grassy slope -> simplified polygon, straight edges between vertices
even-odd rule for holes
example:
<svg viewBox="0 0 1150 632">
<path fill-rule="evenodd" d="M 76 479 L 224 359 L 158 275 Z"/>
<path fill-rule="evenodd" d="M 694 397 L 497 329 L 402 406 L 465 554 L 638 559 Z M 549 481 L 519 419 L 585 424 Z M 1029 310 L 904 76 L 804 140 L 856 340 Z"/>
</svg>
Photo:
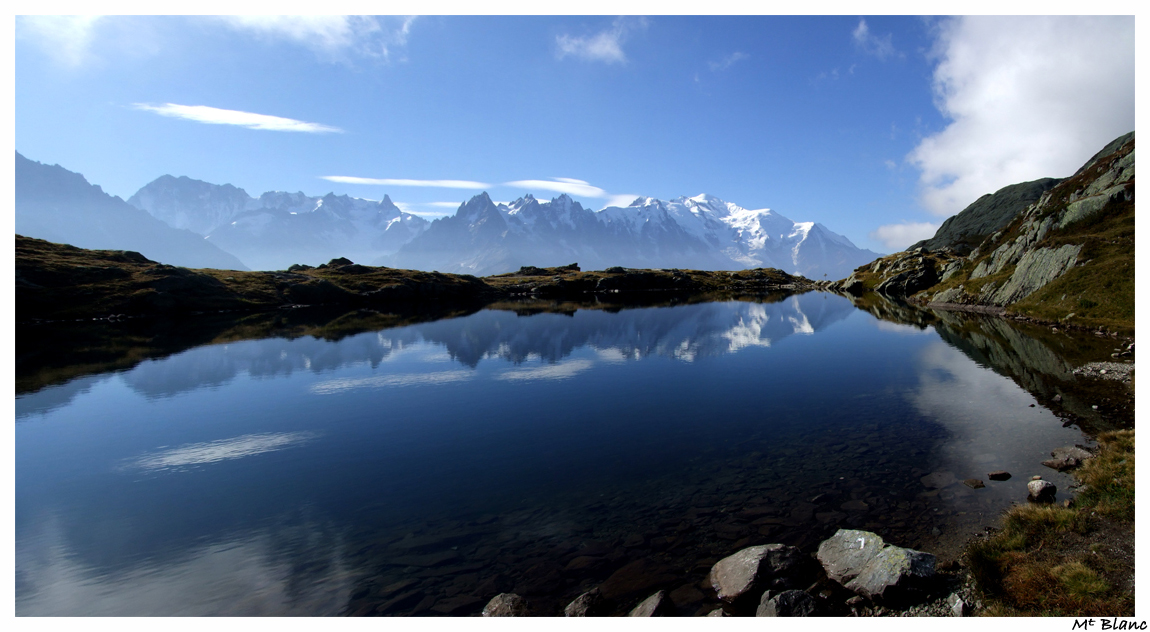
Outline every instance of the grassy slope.
<svg viewBox="0 0 1150 632">
<path fill-rule="evenodd" d="M 1086 487 L 1070 507 L 1029 504 L 1016 507 L 1004 516 L 1003 529 L 991 537 L 974 543 L 967 550 L 967 561 L 988 606 L 984 614 L 991 616 L 1132 616 L 1134 612 L 1133 578 L 1134 522 L 1134 430 L 1122 430 L 1099 435 L 1100 452 L 1075 474 Z"/>
<path fill-rule="evenodd" d="M 1007 307 L 1007 311 L 1050 321 L 1068 321 L 1079 326 L 1101 328 L 1128 334 L 1134 330 L 1134 201 L 1111 202 L 1094 216 L 1053 231 L 1034 246 L 1056 248 L 1065 244 L 1084 244 L 1077 265 L 1064 275 L 1033 294 Z M 946 281 L 918 294 L 917 298 L 926 299 L 943 290 L 962 285 L 968 294 L 976 295 L 985 284 L 993 282 L 1000 286 L 1013 274 L 1015 266 L 1011 265 L 994 275 L 973 280 L 968 277 L 980 261 L 988 260 L 996 247 L 1018 236 L 1027 217 L 1020 215 L 1003 230 L 997 240 L 982 243 L 978 257 L 965 264 L 961 271 Z M 1038 219 L 1061 212 L 1069 204 L 1072 193 L 1084 188 L 1129 151 L 1119 151 L 1055 187 L 1050 202 L 1036 215 Z"/>
</svg>

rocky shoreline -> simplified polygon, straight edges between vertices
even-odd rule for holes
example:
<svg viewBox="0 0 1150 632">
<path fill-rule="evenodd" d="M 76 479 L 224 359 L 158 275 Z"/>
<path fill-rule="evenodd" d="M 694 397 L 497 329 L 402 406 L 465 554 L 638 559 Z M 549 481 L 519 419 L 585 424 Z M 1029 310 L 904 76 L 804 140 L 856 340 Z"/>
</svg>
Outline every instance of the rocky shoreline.
<svg viewBox="0 0 1150 632">
<path fill-rule="evenodd" d="M 741 616 L 776 617 L 842 616 L 846 617 L 979 616 L 984 604 L 964 559 L 951 559 L 940 565 L 936 555 L 892 544 L 870 531 L 840 528 L 834 535 L 820 542 L 813 551 L 778 543 L 747 546 L 714 563 L 700 586 L 684 590 L 657 589 L 632 607 L 618 598 L 616 575 L 580 594 L 558 612 L 537 609 L 529 599 L 513 592 L 500 593 L 488 601 L 479 614 L 485 617 L 563 616 L 568 617 L 607 616 L 649 617 L 676 616 L 683 606 L 706 592 L 713 604 L 700 606 L 694 616 L 721 617 Z M 1044 465 L 1060 472 L 1077 468 L 1095 455 L 1078 445 L 1054 449 Z M 1054 504 L 1058 488 L 1038 475 L 1030 477 L 1028 503 Z M 991 480 L 1009 480 L 1012 474 L 997 470 L 986 475 Z M 972 479 L 961 482 L 972 488 L 984 487 L 982 480 Z M 1072 506 L 1072 498 L 1061 501 L 1062 506 Z"/>
</svg>

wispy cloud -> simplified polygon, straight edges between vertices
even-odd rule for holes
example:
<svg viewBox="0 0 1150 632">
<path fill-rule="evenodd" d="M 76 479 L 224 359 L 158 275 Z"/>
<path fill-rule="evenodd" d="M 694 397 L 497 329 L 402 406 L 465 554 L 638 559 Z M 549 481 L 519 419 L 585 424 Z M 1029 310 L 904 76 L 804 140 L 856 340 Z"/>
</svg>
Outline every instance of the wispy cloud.
<svg viewBox="0 0 1150 632">
<path fill-rule="evenodd" d="M 950 122 L 944 130 L 923 139 L 907 158 L 920 170 L 921 204 L 935 216 L 953 215 L 982 195 L 1020 181 L 1069 175 L 1107 142 L 1135 128 L 1135 33 L 1133 16 L 980 16 L 943 20 L 939 25 L 934 54 L 939 61 L 933 77 L 936 107 Z"/>
<path fill-rule="evenodd" d="M 586 181 L 572 178 L 557 178 L 546 180 L 523 180 L 504 183 L 505 186 L 531 190 L 544 190 L 581 197 L 599 198 L 607 201 L 606 206 L 626 206 L 639 196 L 635 194 L 616 194 L 610 193 L 601 188 L 592 185 Z"/>
<path fill-rule="evenodd" d="M 535 380 L 558 380 L 565 379 L 592 368 L 594 362 L 584 359 L 577 359 L 556 364 L 530 368 L 508 370 L 494 376 L 498 380 L 522 381 Z"/>
<path fill-rule="evenodd" d="M 903 57 L 902 53 L 896 50 L 892 43 L 892 34 L 888 33 L 882 37 L 872 34 L 864 18 L 860 20 L 852 36 L 856 46 L 866 53 L 883 60 L 894 57 Z"/>
<path fill-rule="evenodd" d="M 314 433 L 296 432 L 294 433 L 272 433 L 244 435 L 234 438 L 186 445 L 171 449 L 166 449 L 144 455 L 133 460 L 132 466 L 147 470 L 168 470 L 229 460 L 275 451 L 301 444 L 315 437 Z"/>
<path fill-rule="evenodd" d="M 556 36 L 557 57 L 561 59 L 570 56 L 582 59 L 607 63 L 626 63 L 627 59 L 622 47 L 630 32 L 635 29 L 645 28 L 647 24 L 645 19 L 641 18 L 637 20 L 621 18 L 616 18 L 610 27 L 598 33 L 582 37 L 576 37 L 566 34 Z"/>
<path fill-rule="evenodd" d="M 242 15 L 216 17 L 232 29 L 272 40 L 283 40 L 309 48 L 325 59 L 335 61 L 345 61 L 352 57 L 374 58 L 386 62 L 396 60 L 403 61 L 409 33 L 415 17 L 391 17 L 316 15 Z"/>
<path fill-rule="evenodd" d="M 325 180 L 338 183 L 351 184 L 409 187 L 450 188 L 459 189 L 483 189 L 492 188 L 491 184 L 473 181 L 461 180 L 432 180 L 410 179 L 370 178 L 347 176 L 319 176 Z"/>
<path fill-rule="evenodd" d="M 940 225 L 926 222 L 903 222 L 903 223 L 883 225 L 868 234 L 871 238 L 883 243 L 885 247 L 893 251 L 899 251 L 918 241 L 933 237 Z"/>
<path fill-rule="evenodd" d="M 341 129 L 326 125 L 301 121 L 293 119 L 269 115 L 197 105 L 192 106 L 169 103 L 158 105 L 137 103 L 132 106 L 140 110 L 152 112 L 163 116 L 184 119 L 209 124 L 231 125 L 260 130 L 314 133 L 343 133 Z"/>
<path fill-rule="evenodd" d="M 739 61 L 749 59 L 750 55 L 740 52 L 734 52 L 721 60 L 709 62 L 710 71 L 717 72 L 726 70 Z"/>
<path fill-rule="evenodd" d="M 343 378 L 324 381 L 312 385 L 310 389 L 312 393 L 323 395 L 338 394 L 353 390 L 373 388 L 420 386 L 436 385 L 463 381 L 473 378 L 473 372 L 466 370 L 455 370 L 423 373 L 383 375 L 364 378 Z"/>
<path fill-rule="evenodd" d="M 51 15 L 39 16 L 16 16 L 16 38 L 31 40 L 45 53 L 61 65 L 75 67 L 83 65 L 91 59 L 91 45 L 100 16 Z"/>
</svg>

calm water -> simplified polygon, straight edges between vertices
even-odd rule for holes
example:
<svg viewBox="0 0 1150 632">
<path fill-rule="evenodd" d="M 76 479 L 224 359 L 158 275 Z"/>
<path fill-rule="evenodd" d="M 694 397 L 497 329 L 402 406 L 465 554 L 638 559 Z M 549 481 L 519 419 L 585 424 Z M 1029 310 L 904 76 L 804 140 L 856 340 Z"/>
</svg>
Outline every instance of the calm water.
<svg viewBox="0 0 1150 632">
<path fill-rule="evenodd" d="M 1013 381 L 977 362 L 935 331 L 875 319 L 839 296 L 811 293 L 772 303 L 732 302 L 526 316 L 491 309 L 458 318 L 355 335 L 333 342 L 310 338 L 257 340 L 198 347 L 124 371 L 83 377 L 15 399 L 16 614 L 23 615 L 197 615 L 476 614 L 493 594 L 514 589 L 553 614 L 578 593 L 605 581 L 623 608 L 659 588 L 675 589 L 681 614 L 709 608 L 698 586 L 712 562 L 744 546 L 777 541 L 810 548 L 842 526 L 874 530 L 897 544 L 945 553 L 947 543 L 994 523 L 999 510 L 1026 497 L 1025 481 L 1037 472 L 1066 491 L 1071 479 L 1039 465 L 1052 448 L 1084 440 Z M 989 482 L 985 473 L 1001 468 L 1015 474 L 1008 482 Z M 932 472 L 946 484 L 942 489 L 926 486 L 921 479 Z M 988 487 L 972 491 L 959 481 L 974 476 Z"/>
</svg>

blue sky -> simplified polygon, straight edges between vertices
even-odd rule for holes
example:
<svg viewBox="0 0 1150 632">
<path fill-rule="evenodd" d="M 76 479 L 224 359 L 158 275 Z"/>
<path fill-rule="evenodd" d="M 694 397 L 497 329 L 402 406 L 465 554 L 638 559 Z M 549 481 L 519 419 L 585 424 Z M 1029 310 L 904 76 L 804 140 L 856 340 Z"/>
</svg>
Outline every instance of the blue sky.
<svg viewBox="0 0 1150 632">
<path fill-rule="evenodd" d="M 888 253 L 932 233 L 943 219 L 988 192 L 1017 181 L 1070 174 L 1106 142 L 1134 128 L 1134 18 L 935 18 L 857 16 L 450 17 L 25 17 L 15 20 L 15 148 L 28 158 L 69 168 L 124 199 L 163 173 L 237 185 L 253 195 L 272 190 L 336 193 L 393 201 L 424 216 L 447 214 L 481 189 L 504 201 L 529 193 L 546 199 L 565 191 L 594 210 L 642 195 L 667 199 L 706 192 L 748 208 L 770 208 L 795 221 L 818 221 L 862 246 Z"/>
</svg>

